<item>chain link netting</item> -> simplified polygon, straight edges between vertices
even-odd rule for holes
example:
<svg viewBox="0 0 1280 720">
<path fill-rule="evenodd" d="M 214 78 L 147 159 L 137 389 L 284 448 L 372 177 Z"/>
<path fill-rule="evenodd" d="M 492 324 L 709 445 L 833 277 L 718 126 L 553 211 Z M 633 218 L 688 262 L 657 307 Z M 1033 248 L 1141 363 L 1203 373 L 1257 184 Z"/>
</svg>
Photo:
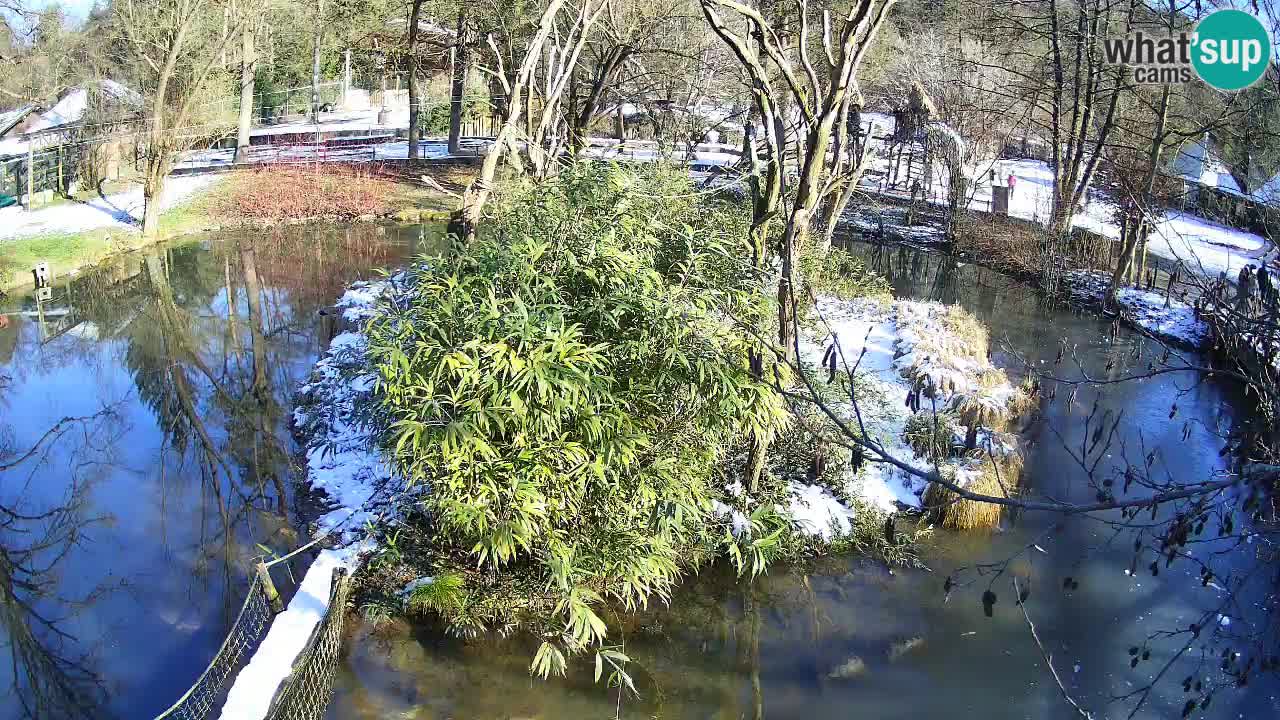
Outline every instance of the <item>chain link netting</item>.
<svg viewBox="0 0 1280 720">
<path fill-rule="evenodd" d="M 291 672 L 275 695 L 265 720 L 320 720 L 325 714 L 331 695 L 342 639 L 346 604 L 350 588 L 350 576 L 346 569 L 334 569 L 328 609 L 294 662 Z M 207 720 L 225 697 L 225 685 L 248 651 L 257 646 L 274 616 L 262 582 L 255 577 L 239 614 L 222 646 L 203 674 L 185 694 L 155 720 Z"/>
<path fill-rule="evenodd" d="M 328 610 L 310 637 L 306 646 L 295 661 L 292 671 L 277 693 L 265 720 L 319 720 L 324 717 L 332 692 L 337 663 L 342 642 L 345 608 L 350 589 L 350 576 L 343 568 L 334 569 Z"/>
<path fill-rule="evenodd" d="M 263 636 L 273 614 L 261 582 L 255 577 L 239 614 L 217 654 L 200 677 L 185 694 L 167 710 L 158 716 L 156 720 L 205 720 L 215 708 L 219 707 L 224 693 L 224 685 L 229 677 L 238 667 L 245 654 L 257 645 Z"/>
</svg>

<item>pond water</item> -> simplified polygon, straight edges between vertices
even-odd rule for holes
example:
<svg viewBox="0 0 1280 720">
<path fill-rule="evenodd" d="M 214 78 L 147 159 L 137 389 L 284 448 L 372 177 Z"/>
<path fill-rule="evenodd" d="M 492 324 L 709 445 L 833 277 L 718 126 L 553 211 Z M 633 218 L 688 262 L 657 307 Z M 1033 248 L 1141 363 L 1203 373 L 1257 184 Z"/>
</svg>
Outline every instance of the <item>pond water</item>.
<svg viewBox="0 0 1280 720">
<path fill-rule="evenodd" d="M 400 624 L 375 628 L 354 620 L 329 719 L 636 718 L 1079 718 L 1064 701 L 1013 597 L 1011 576 L 1033 589 L 1026 606 L 1067 692 L 1097 717 L 1126 717 L 1134 704 L 1113 699 L 1145 688 L 1186 639 L 1186 634 L 1152 640 L 1149 660 L 1131 669 L 1129 649 L 1162 632 L 1185 630 L 1192 621 L 1216 628 L 1204 638 L 1213 653 L 1215 638 L 1245 631 L 1264 614 L 1252 602 L 1274 579 L 1256 578 L 1230 607 L 1183 562 L 1153 578 L 1144 559 L 1131 577 L 1134 537 L 1107 524 L 1120 516 L 1066 521 L 1025 512 L 993 534 L 936 532 L 923 551 L 931 571 L 889 571 L 855 557 L 831 557 L 804 568 L 777 568 L 748 586 L 719 568 L 685 581 L 669 607 L 620 620 L 639 699 L 592 682 L 591 666 L 577 663 L 566 678 L 543 683 L 527 674 L 534 645 L 528 638 L 456 640 L 427 627 Z M 1225 467 L 1218 451 L 1241 410 L 1233 388 L 1173 374 L 1132 383 L 1080 388 L 1073 398 L 1063 386 L 1030 429 L 1024 484 L 1057 498 L 1088 502 L 1096 492 L 1074 455 L 1086 437 L 1085 420 L 1097 402 L 1098 413 L 1123 411 L 1114 442 L 1097 463 L 1096 480 L 1122 472 L 1124 456 L 1139 463 L 1151 451 L 1155 470 L 1185 481 L 1202 480 Z M 898 296 L 961 303 L 990 326 L 995 362 L 1016 372 L 1023 360 L 1068 377 L 1113 376 L 1155 360 L 1162 350 L 1122 328 L 1113 339 L 1110 324 L 1048 301 L 1026 285 L 941 255 L 854 243 L 849 248 L 889 277 Z M 1186 698 L 1180 685 L 1186 675 L 1216 679 L 1217 655 L 1200 663 L 1200 644 L 1158 682 L 1138 717 L 1179 717 Z M 1258 718 L 1280 715 L 1275 676 L 1262 676 L 1240 689 L 1221 689 L 1203 717 Z M 990 565 L 963 576 L 976 582 L 943 596 L 943 578 L 957 568 L 1008 560 L 1008 572 L 995 576 Z M 1081 365 L 1052 366 L 1062 337 L 1075 350 Z M 990 618 L 984 616 L 980 595 L 989 585 L 999 596 Z M 1061 589 L 1066 576 L 1079 584 L 1072 592 Z M 1222 549 L 1204 542 L 1197 555 Z"/>
<path fill-rule="evenodd" d="M 294 392 L 333 333 L 332 318 L 319 315 L 352 280 L 367 277 L 434 242 L 415 228 L 303 228 L 204 235 L 129 255 L 75 277 L 56 280 L 47 298 L 30 291 L 0 299 L 0 645 L 11 658 L 0 664 L 0 719 L 94 717 L 153 718 L 185 692 L 215 653 L 244 598 L 251 558 L 268 550 L 282 553 L 298 546 L 306 498 L 295 496 L 297 449 L 287 426 Z M 289 592 L 289 579 L 281 573 L 282 592 Z"/>
</svg>

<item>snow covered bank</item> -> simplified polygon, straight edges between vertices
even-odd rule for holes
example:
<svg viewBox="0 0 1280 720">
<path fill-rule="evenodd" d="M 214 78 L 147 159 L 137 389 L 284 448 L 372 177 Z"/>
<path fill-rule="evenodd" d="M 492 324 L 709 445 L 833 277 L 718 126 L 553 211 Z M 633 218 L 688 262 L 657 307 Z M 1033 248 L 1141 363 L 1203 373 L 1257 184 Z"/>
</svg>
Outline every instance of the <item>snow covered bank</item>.
<svg viewBox="0 0 1280 720">
<path fill-rule="evenodd" d="M 1149 252 L 1174 262 L 1180 261 L 1192 272 L 1213 278 L 1225 270 L 1231 278 L 1246 264 L 1254 263 L 1274 252 L 1274 246 L 1261 236 L 1183 212 L 1167 211 L 1155 224 L 1147 245 Z M 1015 176 L 1017 183 L 1010 200 L 1009 215 L 1046 224 L 1051 212 L 1054 182 L 1052 167 L 1040 160 L 1020 159 L 979 162 L 970 170 L 980 181 L 983 170 L 995 167 L 998 177 Z M 1115 220 L 1116 208 L 1109 195 L 1091 189 L 1086 205 L 1075 214 L 1073 225 L 1117 241 L 1121 230 Z M 988 210 L 991 205 L 991 183 L 978 182 L 970 207 L 975 210 Z"/>
<path fill-rule="evenodd" d="M 984 427 L 996 416 L 1016 416 L 1023 397 L 1002 372 L 989 364 L 986 332 L 960 308 L 930 302 L 863 300 L 846 301 L 822 296 L 811 315 L 814 328 L 801 342 L 801 361 L 821 384 L 826 378 L 820 368 L 822 357 L 834 345 L 840 370 L 856 365 L 857 414 L 847 396 L 830 404 L 850 428 L 858 428 L 858 413 L 868 438 L 881 446 L 886 453 L 925 473 L 936 468 L 961 485 L 980 480 L 989 446 L 995 456 L 1017 456 L 1018 441 L 1013 436 L 985 427 L 979 434 L 978 450 L 962 453 L 965 432 L 947 433 L 948 458 L 937 458 L 919 454 L 908 440 L 908 428 L 914 418 L 932 417 L 935 409 L 944 426 L 959 428 L 966 403 L 990 407 L 982 419 Z M 923 509 L 926 481 L 870 455 L 856 470 L 845 452 L 835 482 L 828 477 L 820 483 L 792 478 L 788 485 L 789 502 L 783 508 L 801 532 L 825 540 L 849 533 L 859 506 L 890 514 L 902 509 Z M 747 521 L 740 511 L 722 504 L 716 509 L 733 520 L 735 534 L 745 532 Z M 735 505 L 750 507 L 750 498 L 741 497 L 740 490 L 734 494 Z"/>
<path fill-rule="evenodd" d="M 891 205 L 875 205 L 868 203 L 852 203 L 840 218 L 840 222 L 863 233 L 884 239 L 899 238 L 909 243 L 921 245 L 941 244 L 946 242 L 946 234 L 942 226 L 941 218 L 928 212 L 923 209 L 915 213 L 909 213 L 908 208 Z"/>
<path fill-rule="evenodd" d="M 1276 256 L 1276 246 L 1261 236 L 1182 211 L 1168 210 L 1156 221 L 1147 246 L 1151 253 L 1173 262 L 1180 262 L 1193 272 L 1212 278 L 1225 271 L 1233 279 L 1242 266 Z M 1009 216 L 1047 225 L 1052 212 L 1054 189 L 1053 167 L 1039 159 L 971 159 L 963 171 L 971 183 L 969 209 L 988 213 L 993 206 L 992 173 L 1001 185 L 1011 176 L 1016 180 L 1009 199 Z M 1116 205 L 1107 193 L 1092 188 L 1073 218 L 1073 226 L 1115 240 L 1119 240 L 1120 228 L 1115 220 Z M 894 174 L 888 153 L 875 152 L 871 157 L 860 187 L 905 198 L 911 195 L 907 185 L 905 162 Z M 948 173 L 938 164 L 934 164 L 925 202 L 945 205 L 949 186 Z M 864 112 L 861 120 L 875 123 L 873 136 L 879 138 L 892 134 L 894 121 L 891 116 Z M 903 233 L 901 228 L 892 228 L 908 239 L 929 242 L 929 237 L 913 237 L 913 231 Z M 1265 196 L 1255 198 L 1263 203 L 1274 199 L 1264 191 Z M 890 187 L 889 178 L 896 178 L 897 187 Z M 1194 179 L 1203 182 L 1209 179 L 1198 174 Z M 1213 180 L 1207 184 L 1218 186 L 1221 181 Z"/>
<path fill-rule="evenodd" d="M 375 382 L 365 363 L 367 340 L 363 332 L 351 329 L 336 336 L 299 393 L 299 403 L 294 413 L 295 428 L 306 439 L 307 476 L 313 488 L 324 491 L 333 505 L 317 521 L 317 535 L 330 535 L 336 547 L 322 551 L 312 563 L 287 610 L 274 618 L 269 632 L 247 666 L 237 675 L 221 715 L 225 720 L 257 720 L 264 717 L 279 686 L 289 674 L 293 662 L 328 609 L 333 571 L 338 568 L 352 569 L 369 546 L 363 539 L 365 524 L 376 519 L 390 506 L 393 496 L 404 489 L 377 446 L 376 429 L 368 416 Z M 359 328 L 371 315 L 379 299 L 393 286 L 391 282 L 356 282 L 335 305 L 346 323 Z"/>
<path fill-rule="evenodd" d="M 299 433 L 306 438 L 308 479 L 314 489 L 323 491 L 334 505 L 334 509 L 317 519 L 319 533 L 338 533 L 342 543 L 351 542 L 363 532 L 363 528 L 402 486 L 378 446 L 377 429 L 370 416 L 376 377 L 368 371 L 366 359 L 367 338 L 359 328 L 373 315 L 378 300 L 392 288 L 389 281 L 355 282 L 335 305 L 346 325 L 356 327 L 334 337 L 327 352 L 317 363 L 309 381 L 300 388 L 293 421 Z"/>
<path fill-rule="evenodd" d="M 1190 305 L 1157 292 L 1130 287 L 1118 289 L 1117 300 L 1123 318 L 1133 325 L 1145 330 L 1158 338 L 1192 349 L 1201 349 L 1207 346 L 1210 338 L 1210 331 L 1206 324 L 1196 318 L 1194 310 Z M 1063 281 L 1073 299 L 1095 306 L 1102 306 L 1111 278 L 1105 273 L 1094 271 L 1076 271 L 1067 274 Z"/>
</svg>

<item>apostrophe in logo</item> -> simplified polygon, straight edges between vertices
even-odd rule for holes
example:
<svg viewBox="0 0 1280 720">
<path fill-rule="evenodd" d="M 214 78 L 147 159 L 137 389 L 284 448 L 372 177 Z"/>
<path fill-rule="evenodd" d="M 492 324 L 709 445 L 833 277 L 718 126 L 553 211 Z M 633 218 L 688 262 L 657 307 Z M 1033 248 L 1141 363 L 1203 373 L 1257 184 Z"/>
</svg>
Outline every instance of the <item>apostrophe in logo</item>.
<svg viewBox="0 0 1280 720">
<path fill-rule="evenodd" d="M 1271 43 L 1269 34 L 1261 22 L 1251 14 L 1237 10 L 1218 10 L 1205 17 L 1196 27 L 1191 59 L 1195 71 L 1204 82 L 1219 90 L 1232 91 L 1246 88 L 1261 78 L 1271 60 Z"/>
</svg>

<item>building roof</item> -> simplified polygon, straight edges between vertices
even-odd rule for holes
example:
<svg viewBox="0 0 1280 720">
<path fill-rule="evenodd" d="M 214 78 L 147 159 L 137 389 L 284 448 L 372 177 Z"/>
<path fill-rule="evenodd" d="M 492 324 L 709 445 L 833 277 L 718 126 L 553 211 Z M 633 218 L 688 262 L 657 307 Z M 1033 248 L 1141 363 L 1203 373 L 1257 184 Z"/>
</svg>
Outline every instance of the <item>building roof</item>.
<svg viewBox="0 0 1280 720">
<path fill-rule="evenodd" d="M 106 98 L 128 106 L 141 107 L 144 99 L 136 92 L 114 81 L 105 79 L 73 88 L 63 93 L 55 104 L 40 114 L 39 118 L 25 128 L 26 133 L 38 132 L 76 123 L 82 119 L 88 107 L 90 89 L 96 89 Z"/>
<path fill-rule="evenodd" d="M 1251 198 L 1260 203 L 1276 205 L 1280 205 L 1280 173 L 1277 174 L 1264 183 L 1259 184 L 1251 194 Z"/>
<path fill-rule="evenodd" d="M 4 135 L 36 109 L 34 105 L 29 104 L 18 108 L 6 111 L 0 112 L 0 136 Z"/>
<path fill-rule="evenodd" d="M 1235 179 L 1224 164 L 1212 150 L 1207 132 L 1201 141 L 1191 143 L 1180 148 L 1172 163 L 1173 172 L 1188 182 L 1215 189 L 1238 196 L 1245 197 L 1244 193 Z"/>
<path fill-rule="evenodd" d="M 126 107 L 137 109 L 143 105 L 144 99 L 140 94 L 115 81 L 104 79 L 90 82 L 65 90 L 50 107 L 42 110 L 33 104 L 0 114 L 0 157 L 26 153 L 34 135 L 53 132 L 80 122 L 88 109 L 91 91 L 99 92 L 102 97 Z"/>
</svg>

